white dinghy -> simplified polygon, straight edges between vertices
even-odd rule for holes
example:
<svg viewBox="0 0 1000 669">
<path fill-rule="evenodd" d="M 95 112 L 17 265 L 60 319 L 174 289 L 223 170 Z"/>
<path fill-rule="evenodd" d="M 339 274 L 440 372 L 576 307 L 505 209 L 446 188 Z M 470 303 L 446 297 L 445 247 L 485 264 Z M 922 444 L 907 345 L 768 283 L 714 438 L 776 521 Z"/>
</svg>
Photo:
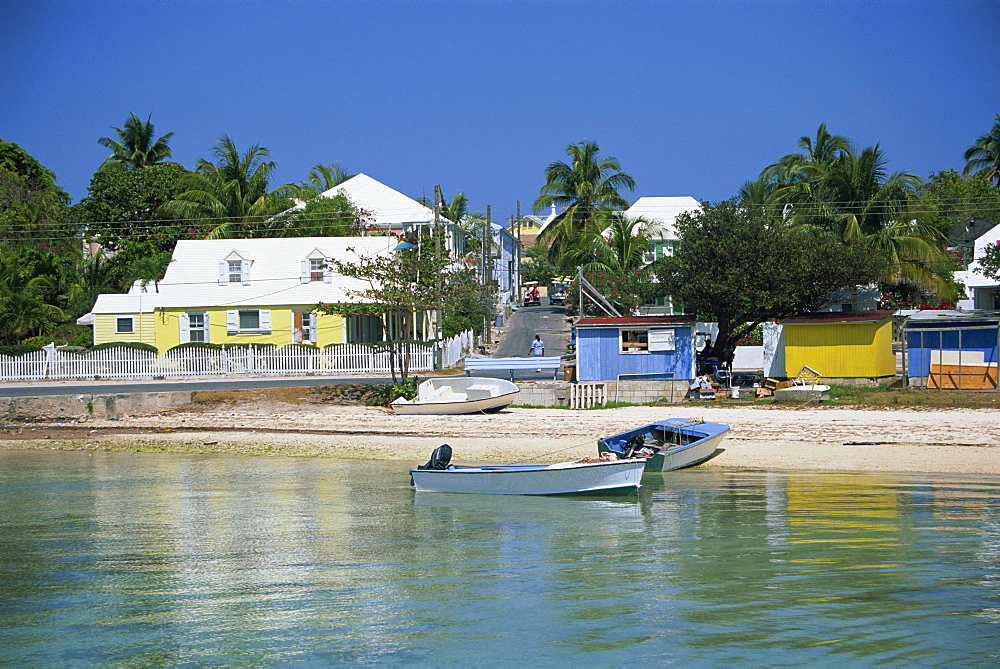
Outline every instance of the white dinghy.
<svg viewBox="0 0 1000 669">
<path fill-rule="evenodd" d="M 433 451 L 430 461 L 425 465 L 410 469 L 411 483 L 417 491 L 501 495 L 598 495 L 633 494 L 638 490 L 646 462 L 644 458 L 621 460 L 612 454 L 593 460 L 547 464 L 528 464 L 467 466 L 450 464 L 452 451 L 449 445 L 445 444 Z"/>
<path fill-rule="evenodd" d="M 418 396 L 411 401 L 401 397 L 393 401 L 390 405 L 396 414 L 452 415 L 474 413 L 485 413 L 496 412 L 511 404 L 519 392 L 518 386 L 506 380 L 489 378 L 461 377 L 449 377 L 429 379 L 418 385 Z"/>
</svg>

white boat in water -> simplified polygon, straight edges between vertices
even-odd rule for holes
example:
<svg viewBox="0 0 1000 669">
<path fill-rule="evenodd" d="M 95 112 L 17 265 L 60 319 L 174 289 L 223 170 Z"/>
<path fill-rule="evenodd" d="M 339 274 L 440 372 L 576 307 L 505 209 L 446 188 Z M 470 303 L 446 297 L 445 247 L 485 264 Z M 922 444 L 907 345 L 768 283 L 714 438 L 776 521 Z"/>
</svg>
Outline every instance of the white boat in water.
<svg viewBox="0 0 1000 669">
<path fill-rule="evenodd" d="M 512 403 L 520 390 L 515 384 L 502 379 L 465 377 L 445 377 L 426 380 L 419 385 L 417 397 L 411 400 L 400 397 L 389 404 L 396 414 L 451 415 L 499 411 Z"/>
<path fill-rule="evenodd" d="M 598 443 L 598 453 L 611 452 L 621 458 L 638 456 L 647 459 L 646 471 L 656 471 L 665 472 L 697 465 L 712 456 L 730 429 L 729 425 L 681 418 L 673 418 L 660 421 L 602 439 Z"/>
<path fill-rule="evenodd" d="M 645 459 L 620 460 L 609 457 L 588 461 L 547 464 L 525 464 L 485 466 L 450 465 L 451 449 L 446 444 L 435 450 L 427 464 L 410 470 L 412 484 L 417 491 L 503 495 L 531 495 L 630 494 L 638 490 L 645 465 Z"/>
</svg>

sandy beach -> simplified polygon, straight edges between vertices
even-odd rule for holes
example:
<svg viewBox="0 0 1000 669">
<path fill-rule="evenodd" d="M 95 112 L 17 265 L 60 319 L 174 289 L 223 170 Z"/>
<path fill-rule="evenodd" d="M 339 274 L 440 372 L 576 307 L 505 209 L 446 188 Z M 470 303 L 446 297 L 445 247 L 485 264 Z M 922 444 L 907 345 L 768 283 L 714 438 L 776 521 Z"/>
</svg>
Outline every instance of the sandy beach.
<svg viewBox="0 0 1000 669">
<path fill-rule="evenodd" d="M 387 408 L 258 402 L 120 418 L 116 421 L 93 421 L 68 425 L 33 424 L 5 430 L 0 436 L 0 449 L 101 449 L 156 452 L 232 453 L 391 459 L 421 464 L 435 447 L 448 442 L 454 449 L 456 462 L 560 461 L 594 456 L 598 438 L 663 418 L 685 418 L 727 423 L 733 428 L 722 444 L 723 451 L 701 466 L 777 470 L 815 470 L 1000 474 L 1000 410 L 870 410 L 845 408 L 677 407 L 637 407 L 581 411 L 513 408 L 494 415 L 442 416 L 395 416 Z"/>
</svg>

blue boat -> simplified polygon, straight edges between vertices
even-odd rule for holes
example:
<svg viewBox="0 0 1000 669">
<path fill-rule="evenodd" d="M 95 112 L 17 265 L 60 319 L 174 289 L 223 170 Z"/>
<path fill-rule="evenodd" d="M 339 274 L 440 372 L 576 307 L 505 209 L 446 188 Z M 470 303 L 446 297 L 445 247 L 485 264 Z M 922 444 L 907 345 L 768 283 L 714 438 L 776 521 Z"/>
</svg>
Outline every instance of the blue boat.
<svg viewBox="0 0 1000 669">
<path fill-rule="evenodd" d="M 730 429 L 729 425 L 682 418 L 671 418 L 618 434 L 600 439 L 598 445 L 598 453 L 612 452 L 620 458 L 646 457 L 645 471 L 655 471 L 664 472 L 693 466 L 705 461 L 715 453 L 719 444 Z"/>
</svg>

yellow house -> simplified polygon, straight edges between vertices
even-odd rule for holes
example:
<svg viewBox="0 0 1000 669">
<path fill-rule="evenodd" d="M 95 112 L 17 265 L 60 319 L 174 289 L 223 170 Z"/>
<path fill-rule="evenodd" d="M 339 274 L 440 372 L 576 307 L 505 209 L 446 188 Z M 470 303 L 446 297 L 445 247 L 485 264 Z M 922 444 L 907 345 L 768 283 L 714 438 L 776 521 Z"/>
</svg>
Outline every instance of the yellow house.
<svg viewBox="0 0 1000 669">
<path fill-rule="evenodd" d="M 218 344 L 274 344 L 310 343 L 322 347 L 332 344 L 374 342 L 383 340 L 380 319 L 366 316 L 346 318 L 318 313 L 313 308 L 318 304 L 356 301 L 349 292 L 367 287 L 363 282 L 334 274 L 325 264 L 328 257 L 349 261 L 391 253 L 398 239 L 388 236 L 367 237 L 212 240 L 179 240 L 163 280 L 144 289 L 137 282 L 126 295 L 100 295 L 92 311 L 78 321 L 93 326 L 94 344 L 123 341 L 147 343 L 162 352 L 182 343 L 199 342 Z M 432 329 L 426 315 L 418 320 L 416 338 L 425 338 Z"/>
<path fill-rule="evenodd" d="M 845 379 L 894 377 L 896 373 L 896 358 L 892 348 L 892 311 L 861 311 L 857 312 L 823 312 L 787 319 L 782 322 L 785 365 L 785 377 L 795 378 L 804 365 L 818 372 L 826 379 Z"/>
</svg>

